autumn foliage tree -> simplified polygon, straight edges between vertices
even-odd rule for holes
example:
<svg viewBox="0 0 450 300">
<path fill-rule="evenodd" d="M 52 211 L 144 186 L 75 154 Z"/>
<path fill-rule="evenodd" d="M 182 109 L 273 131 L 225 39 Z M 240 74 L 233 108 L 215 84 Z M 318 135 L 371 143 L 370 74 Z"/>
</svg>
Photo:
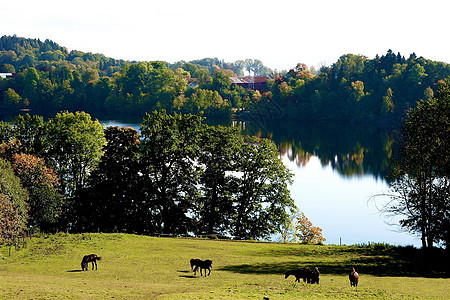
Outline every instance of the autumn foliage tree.
<svg viewBox="0 0 450 300">
<path fill-rule="evenodd" d="M 303 212 L 302 211 L 299 217 L 297 217 L 297 230 L 298 228 L 297 234 L 298 238 L 303 242 L 316 244 L 322 242 L 327 240 L 322 236 L 322 229 L 318 227 L 313 226 L 311 221 L 309 221 L 309 220 Z"/>
<path fill-rule="evenodd" d="M 44 230 L 49 228 L 52 223 L 56 223 L 62 206 L 62 195 L 58 193 L 57 189 L 59 184 L 56 175 L 51 168 L 47 167 L 43 159 L 27 154 L 22 153 L 14 155 L 13 168 L 17 177 L 19 177 L 24 188 L 26 188 L 29 194 L 28 204 L 30 209 L 29 212 L 29 225 L 37 226 Z"/>
<path fill-rule="evenodd" d="M 313 226 L 312 222 L 308 219 L 304 213 L 297 209 L 292 211 L 288 221 L 284 225 L 281 232 L 281 241 L 285 243 L 300 243 L 298 242 L 317 244 L 327 240 L 322 236 L 322 229 L 318 227 Z"/>
</svg>

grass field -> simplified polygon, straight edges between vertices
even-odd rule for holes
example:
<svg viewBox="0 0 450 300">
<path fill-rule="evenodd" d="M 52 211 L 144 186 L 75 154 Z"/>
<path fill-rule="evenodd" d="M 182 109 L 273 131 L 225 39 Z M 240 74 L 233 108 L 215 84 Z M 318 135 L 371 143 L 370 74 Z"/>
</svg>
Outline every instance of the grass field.
<svg viewBox="0 0 450 300">
<path fill-rule="evenodd" d="M 241 242 L 217 240 L 174 238 L 161 238 L 121 234 L 58 234 L 37 236 L 28 241 L 22 249 L 12 250 L 10 258 L 6 245 L 0 249 L 0 299 L 215 299 L 310 299 L 450 299 L 450 280 L 448 276 L 448 261 L 432 267 L 434 261 L 424 263 L 417 249 L 407 247 L 401 248 L 384 245 L 362 246 L 323 246 L 291 244 Z M 285 270 L 307 266 L 320 268 L 321 274 L 320 286 L 294 283 L 294 277 L 284 278 Z M 210 277 L 194 276 L 188 261 L 193 257 L 213 260 L 213 268 Z M 81 271 L 80 263 L 83 255 L 94 253 L 102 257 L 97 270 Z M 350 288 L 347 270 L 350 265 L 355 265 L 360 274 L 359 288 Z"/>
</svg>

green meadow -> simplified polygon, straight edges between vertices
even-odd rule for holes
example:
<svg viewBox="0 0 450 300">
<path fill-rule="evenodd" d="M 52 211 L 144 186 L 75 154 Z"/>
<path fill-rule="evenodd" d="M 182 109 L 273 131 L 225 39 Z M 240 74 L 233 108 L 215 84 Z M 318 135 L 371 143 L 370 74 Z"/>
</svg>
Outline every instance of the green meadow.
<svg viewBox="0 0 450 300">
<path fill-rule="evenodd" d="M 354 246 L 312 245 L 182 238 L 165 238 L 120 234 L 60 234 L 51 235 L 37 235 L 29 240 L 17 250 L 13 248 L 9 257 L 7 245 L 0 248 L 0 299 L 265 299 L 345 299 L 448 299 L 450 292 L 450 280 L 448 276 L 448 260 L 440 249 L 425 259 L 420 250 L 409 247 L 395 247 L 383 244 Z M 306 267 L 319 267 L 321 273 L 320 286 L 294 282 L 294 277 L 284 278 L 285 270 Z M 213 260 L 213 268 L 210 277 L 194 276 L 188 261 L 194 257 Z M 97 270 L 81 271 L 80 263 L 83 256 L 92 252 L 102 257 Z M 358 288 L 351 288 L 348 279 L 348 266 L 355 266 L 360 275 Z"/>
</svg>

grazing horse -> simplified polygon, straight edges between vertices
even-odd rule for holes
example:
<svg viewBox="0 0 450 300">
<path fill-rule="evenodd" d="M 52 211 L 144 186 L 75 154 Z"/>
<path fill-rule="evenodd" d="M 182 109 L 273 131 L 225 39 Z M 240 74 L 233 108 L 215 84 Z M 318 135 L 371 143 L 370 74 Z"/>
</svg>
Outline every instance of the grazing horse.
<svg viewBox="0 0 450 300">
<path fill-rule="evenodd" d="M 300 278 L 302 278 L 304 283 L 308 282 L 309 283 L 310 283 L 311 277 L 311 272 L 310 268 L 305 268 L 301 269 L 289 270 L 285 273 L 285 279 L 286 279 L 291 275 L 292 275 L 296 278 L 295 281 L 296 282 L 300 282 Z"/>
<path fill-rule="evenodd" d="M 91 255 L 85 255 L 82 260 L 81 265 L 81 267 L 83 271 L 86 270 L 87 272 L 88 268 L 88 263 L 91 262 L 92 264 L 92 270 L 94 269 L 94 265 L 95 263 L 95 268 L 97 271 L 97 260 L 101 260 L 101 258 L 94 254 L 89 254 Z"/>
<path fill-rule="evenodd" d="M 193 269 L 194 273 L 195 276 L 197 271 L 200 267 L 200 274 L 202 277 L 202 271 L 204 268 L 205 272 L 205 277 L 210 275 L 212 266 L 212 261 L 210 260 L 192 259 L 191 260 L 191 267 L 194 266 L 196 267 Z M 206 270 L 210 271 L 209 272 L 208 275 L 206 274 Z"/>
<path fill-rule="evenodd" d="M 349 277 L 351 288 L 352 286 L 357 287 L 359 278 L 359 274 L 355 271 L 354 267 L 352 267 L 351 266 L 350 271 Z"/>
</svg>

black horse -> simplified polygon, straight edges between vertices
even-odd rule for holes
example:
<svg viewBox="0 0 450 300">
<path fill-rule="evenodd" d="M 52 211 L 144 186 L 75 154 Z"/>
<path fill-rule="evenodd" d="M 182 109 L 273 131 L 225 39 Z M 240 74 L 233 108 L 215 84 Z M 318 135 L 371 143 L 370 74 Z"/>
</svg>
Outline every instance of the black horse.
<svg viewBox="0 0 450 300">
<path fill-rule="evenodd" d="M 82 260 L 81 265 L 81 267 L 83 271 L 86 270 L 87 272 L 88 268 L 88 263 L 91 262 L 92 264 L 92 270 L 94 269 L 94 265 L 95 263 L 95 268 L 97 271 L 97 260 L 101 260 L 101 258 L 94 254 L 89 254 L 91 255 L 85 255 Z"/>
<path fill-rule="evenodd" d="M 193 269 L 194 270 L 194 276 L 200 267 L 200 274 L 202 277 L 202 271 L 204 268 L 205 272 L 205 277 L 210 275 L 212 266 L 212 261 L 210 260 L 203 260 L 196 258 L 190 260 L 191 265 L 191 269 Z M 206 274 L 206 270 L 209 270 L 208 275 Z"/>
</svg>

